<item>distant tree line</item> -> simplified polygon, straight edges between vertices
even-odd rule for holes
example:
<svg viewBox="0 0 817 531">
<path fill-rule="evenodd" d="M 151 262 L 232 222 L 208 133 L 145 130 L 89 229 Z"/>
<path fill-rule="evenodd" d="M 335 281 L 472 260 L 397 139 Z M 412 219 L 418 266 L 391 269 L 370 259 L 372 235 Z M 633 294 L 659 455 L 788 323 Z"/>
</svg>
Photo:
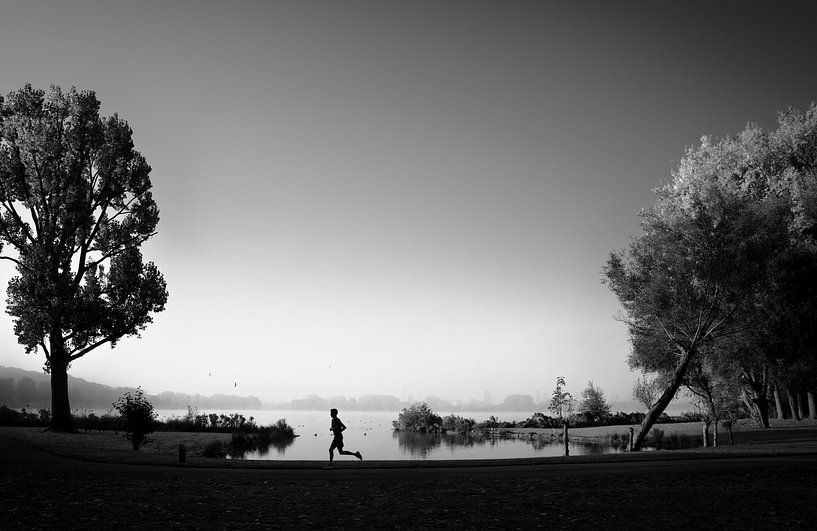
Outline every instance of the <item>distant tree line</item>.
<svg viewBox="0 0 817 531">
<path fill-rule="evenodd" d="M 51 404 L 51 388 L 49 376 L 32 371 L 0 367 L 0 405 L 5 405 L 11 408 L 49 408 Z M 202 409 L 233 410 L 262 409 L 263 405 L 257 397 L 245 397 L 232 395 L 216 394 L 210 396 L 194 395 L 172 392 L 164 392 L 157 395 L 144 395 L 158 409 L 186 409 L 189 404 Z M 112 387 L 69 376 L 71 405 L 76 409 L 112 409 L 114 402 L 125 393 L 135 393 L 138 389 L 127 387 Z"/>
<path fill-rule="evenodd" d="M 684 389 L 694 398 L 703 414 L 713 422 L 740 414 L 741 409 L 751 414 L 759 426 L 768 427 L 770 410 L 780 418 L 817 418 L 817 218 L 817 104 L 802 112 L 791 110 L 779 113 L 777 130 L 767 131 L 751 123 L 736 136 L 719 139 L 704 137 L 699 146 L 688 149 L 668 183 L 655 190 L 656 204 L 640 213 L 642 234 L 634 238 L 626 252 L 612 253 L 604 269 L 605 281 L 622 304 L 621 320 L 627 324 L 632 344 L 629 366 L 644 372 L 634 392 L 650 406 L 634 445 L 639 449 L 650 428 L 673 398 Z"/>
<path fill-rule="evenodd" d="M 270 404 L 271 409 L 318 410 L 333 408 L 362 411 L 396 411 L 404 407 L 410 406 L 416 402 L 410 401 L 402 401 L 398 397 L 390 395 L 365 395 L 358 398 L 336 397 L 326 398 L 311 394 L 304 398 Z M 459 402 L 455 403 L 437 396 L 426 397 L 422 402 L 437 411 L 450 412 L 460 412 L 464 411 L 473 412 L 483 411 L 490 412 L 530 412 L 544 409 L 548 406 L 543 402 L 536 402 L 532 396 L 527 394 L 510 394 L 501 403 L 486 403 L 477 401 Z"/>
</svg>

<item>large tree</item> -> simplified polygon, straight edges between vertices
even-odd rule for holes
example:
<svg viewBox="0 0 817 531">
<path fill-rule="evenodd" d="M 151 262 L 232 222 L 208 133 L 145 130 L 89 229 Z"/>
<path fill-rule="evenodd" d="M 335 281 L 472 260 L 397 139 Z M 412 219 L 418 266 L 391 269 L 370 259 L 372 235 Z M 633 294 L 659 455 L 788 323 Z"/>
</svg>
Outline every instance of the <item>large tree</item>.
<svg viewBox="0 0 817 531">
<path fill-rule="evenodd" d="M 739 178 L 743 164 L 765 157 L 764 144 L 757 141 L 757 129 L 749 128 L 737 141 L 729 140 L 717 142 L 705 137 L 700 148 L 689 150 L 668 184 L 656 190 L 657 200 L 652 208 L 641 213 L 643 234 L 632 241 L 628 253 L 612 253 L 604 271 L 606 281 L 623 306 L 622 319 L 628 324 L 633 348 L 629 359 L 630 367 L 660 375 L 665 387 L 661 395 L 648 411 L 633 448 L 639 450 L 650 428 L 676 394 L 692 364 L 697 363 L 702 349 L 726 336 L 739 332 L 743 313 L 750 304 L 757 285 L 765 279 L 769 260 L 784 246 L 788 236 L 785 213 L 789 205 L 770 196 L 757 197 L 762 183 L 758 179 Z"/>
<path fill-rule="evenodd" d="M 133 145 L 131 127 L 115 114 L 106 118 L 99 115 L 100 104 L 94 92 L 72 89 L 66 93 L 54 86 L 47 94 L 28 85 L 0 100 L 0 242 L 3 251 L 0 258 L 13 262 L 17 273 L 8 284 L 7 313 L 13 317 L 15 335 L 28 353 L 43 352 L 46 370 L 51 374 L 52 408 L 52 430 L 72 431 L 67 373 L 70 364 L 102 344 L 114 345 L 125 336 L 137 335 L 152 321 L 151 314 L 163 310 L 167 299 L 166 283 L 153 262 L 144 263 L 139 247 L 155 233 L 160 214 L 151 194 L 150 167 Z"/>
</svg>

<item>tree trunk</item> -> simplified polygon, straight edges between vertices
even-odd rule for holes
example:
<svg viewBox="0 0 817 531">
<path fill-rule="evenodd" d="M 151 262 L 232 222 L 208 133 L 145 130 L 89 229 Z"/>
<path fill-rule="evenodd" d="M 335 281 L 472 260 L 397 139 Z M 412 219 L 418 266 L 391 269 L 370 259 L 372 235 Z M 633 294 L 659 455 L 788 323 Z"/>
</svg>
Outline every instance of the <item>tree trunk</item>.
<svg viewBox="0 0 817 531">
<path fill-rule="evenodd" d="M 55 346 L 55 342 L 52 339 L 51 344 L 50 375 L 51 373 L 51 430 L 59 432 L 73 432 L 74 430 L 70 409 L 68 390 L 68 361 L 61 344 Z"/>
<path fill-rule="evenodd" d="M 702 421 L 702 447 L 707 449 L 709 438 L 709 431 L 710 421 L 706 419 Z"/>
<path fill-rule="evenodd" d="M 798 413 L 801 419 L 805 419 L 809 416 L 808 411 L 808 406 L 807 406 L 805 393 L 796 393 L 798 408 Z"/>
<path fill-rule="evenodd" d="M 569 420 L 565 419 L 563 427 L 564 450 L 564 455 L 569 457 Z"/>
<path fill-rule="evenodd" d="M 768 400 L 764 394 L 757 391 L 753 385 L 751 388 L 752 393 L 751 394 L 744 389 L 742 392 L 742 398 L 758 428 L 770 428 L 768 410 L 769 407 Z"/>
<path fill-rule="evenodd" d="M 810 391 L 811 392 L 807 392 L 807 396 L 809 407 L 809 414 L 810 412 L 809 418 L 813 419 L 813 420 L 817 419 L 817 400 L 815 397 L 815 393 Z"/>
<path fill-rule="evenodd" d="M 786 392 L 789 404 L 791 410 L 792 418 L 795 420 L 800 421 L 801 419 L 798 413 L 797 406 L 797 402 L 794 394 L 791 389 L 787 389 Z"/>
<path fill-rule="evenodd" d="M 774 385 L 774 397 L 777 413 L 777 418 L 780 420 L 784 419 L 785 417 L 784 407 L 779 387 L 778 385 Z"/>
<path fill-rule="evenodd" d="M 662 394 L 658 400 L 649 410 L 641 424 L 639 432 L 633 445 L 632 451 L 640 451 L 649 431 L 674 397 L 681 384 L 686 373 L 694 352 L 693 350 L 684 350 L 683 354 L 674 374 L 669 386 Z"/>
</svg>

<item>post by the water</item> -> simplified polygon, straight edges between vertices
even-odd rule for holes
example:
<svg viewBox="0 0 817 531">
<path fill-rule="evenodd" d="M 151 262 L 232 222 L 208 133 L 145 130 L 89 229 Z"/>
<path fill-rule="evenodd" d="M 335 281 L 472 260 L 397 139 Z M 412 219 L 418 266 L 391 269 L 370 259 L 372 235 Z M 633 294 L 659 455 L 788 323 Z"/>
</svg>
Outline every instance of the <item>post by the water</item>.
<svg viewBox="0 0 817 531">
<path fill-rule="evenodd" d="M 569 457 L 569 431 L 568 427 L 570 422 L 566 419 L 565 419 L 563 427 L 564 450 L 564 455 Z"/>
</svg>

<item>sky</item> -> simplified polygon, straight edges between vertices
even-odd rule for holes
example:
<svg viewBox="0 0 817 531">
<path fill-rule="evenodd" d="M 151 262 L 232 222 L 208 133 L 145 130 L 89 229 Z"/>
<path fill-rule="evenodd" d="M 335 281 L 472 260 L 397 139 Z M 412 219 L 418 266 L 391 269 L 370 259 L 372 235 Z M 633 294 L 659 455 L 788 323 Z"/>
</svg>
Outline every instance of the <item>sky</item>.
<svg viewBox="0 0 817 531">
<path fill-rule="evenodd" d="M 164 273 L 170 295 L 167 307 L 141 335 L 92 352 L 74 363 L 69 374 L 109 385 L 142 387 L 148 392 L 249 394 L 271 402 L 315 394 L 326 397 L 389 393 L 405 400 L 437 396 L 453 401 L 490 397 L 495 403 L 514 392 L 546 400 L 560 375 L 576 397 L 591 379 L 612 400 L 629 400 L 635 377 L 626 362 L 630 347 L 617 300 L 601 281 L 605 260 L 639 233 L 637 212 L 652 205 L 653 189 L 668 180 L 685 150 L 705 135 L 737 134 L 749 121 L 774 128 L 776 112 L 791 106 L 803 109 L 817 98 L 817 4 L 809 2 L 367 1 L 2 1 L 0 8 L 0 94 L 29 84 L 46 90 L 52 84 L 97 92 L 104 116 L 117 113 L 133 127 L 136 147 L 151 164 L 154 196 L 162 215 L 157 234 L 142 251 Z M 26 355 L 16 341 L 10 316 L 0 314 L 0 365 L 40 370 L 43 355 Z M 15 273 L 8 261 L 2 261 L 0 286 Z"/>
</svg>

